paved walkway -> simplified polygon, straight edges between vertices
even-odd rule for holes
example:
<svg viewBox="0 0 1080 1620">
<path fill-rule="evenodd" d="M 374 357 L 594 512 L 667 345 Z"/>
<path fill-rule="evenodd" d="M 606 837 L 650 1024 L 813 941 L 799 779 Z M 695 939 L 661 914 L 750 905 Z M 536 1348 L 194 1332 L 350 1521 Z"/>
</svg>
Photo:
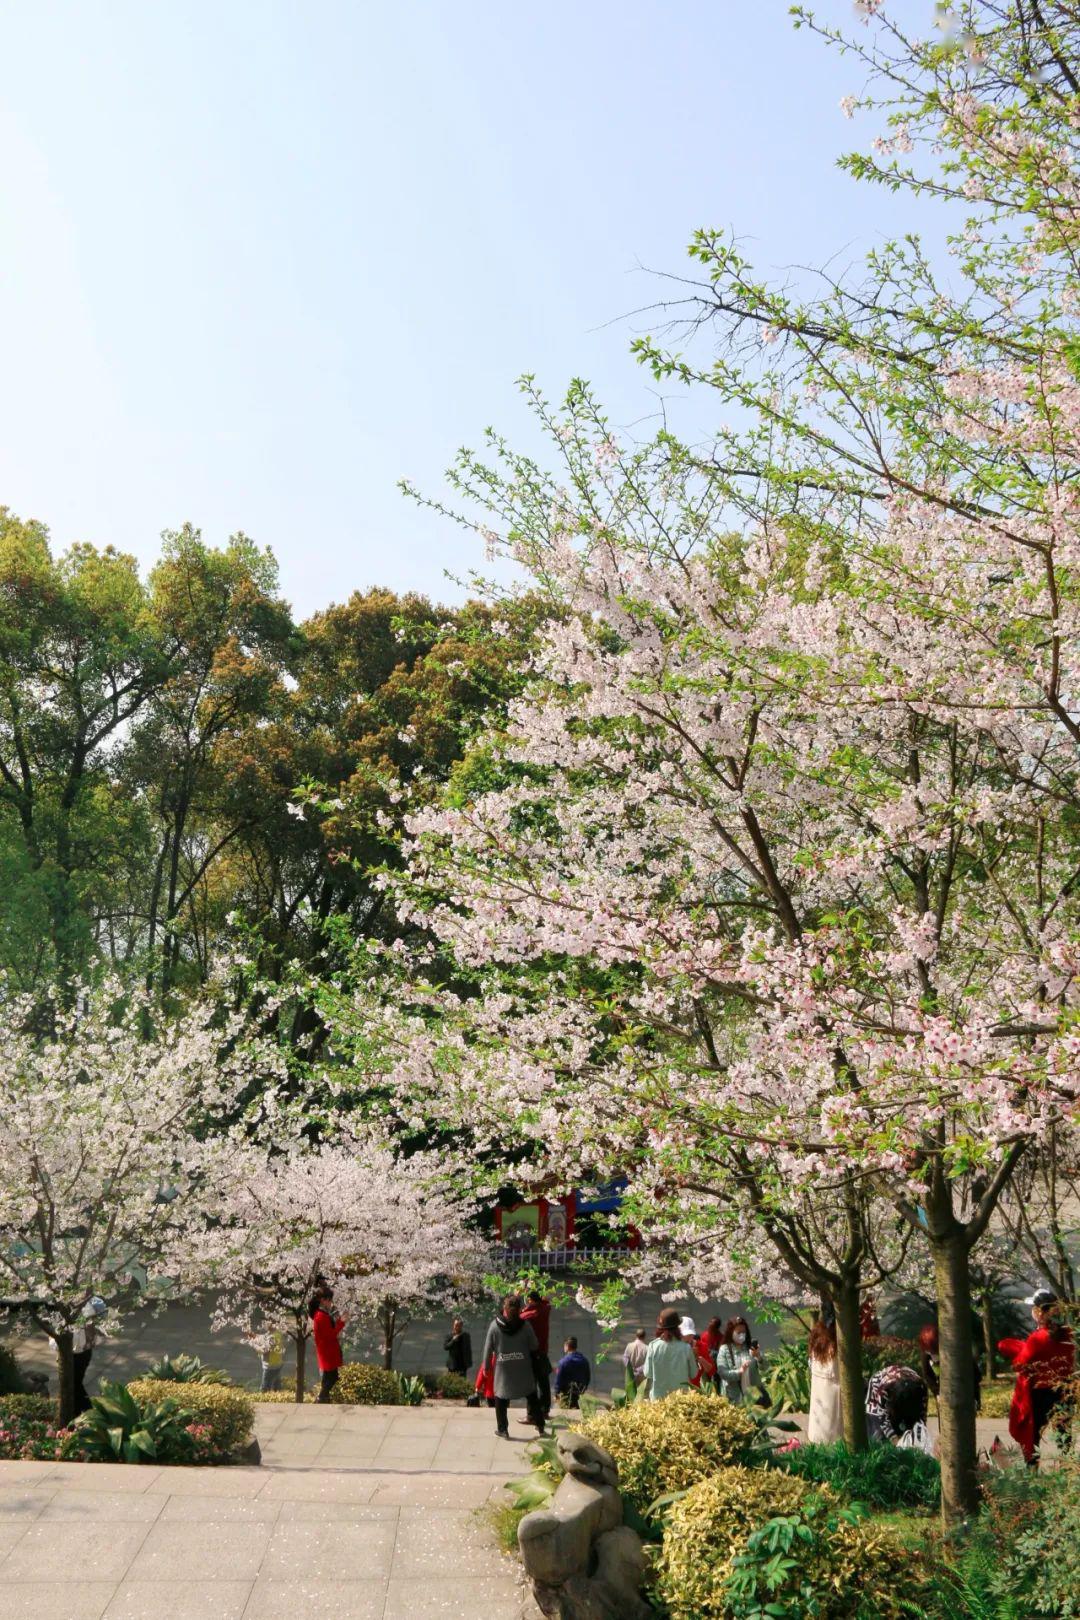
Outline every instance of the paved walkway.
<svg viewBox="0 0 1080 1620">
<path fill-rule="evenodd" d="M 265 1464 L 258 1468 L 173 1468 L 148 1465 L 0 1463 L 0 1614 L 7 1620 L 284 1620 L 313 1614 L 355 1620 L 522 1620 L 538 1614 L 521 1586 L 516 1562 L 500 1553 L 479 1509 L 501 1493 L 504 1478 L 527 1471 L 523 1448 L 531 1431 L 512 1422 L 513 1442 L 496 1441 L 487 1409 L 305 1407 L 262 1406 L 257 1427 Z"/>
</svg>

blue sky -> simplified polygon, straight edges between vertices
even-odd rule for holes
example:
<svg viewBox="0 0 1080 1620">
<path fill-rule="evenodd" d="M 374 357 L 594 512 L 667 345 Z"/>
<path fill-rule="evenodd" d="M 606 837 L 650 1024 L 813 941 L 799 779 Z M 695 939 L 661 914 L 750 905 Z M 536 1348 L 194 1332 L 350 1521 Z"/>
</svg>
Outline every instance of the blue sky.
<svg viewBox="0 0 1080 1620">
<path fill-rule="evenodd" d="M 0 0 L 0 503 L 49 524 L 56 544 L 110 542 L 151 562 L 160 530 L 191 520 L 213 541 L 241 528 L 277 553 L 285 591 L 302 614 L 375 583 L 455 598 L 443 575 L 483 564 L 466 535 L 404 501 L 395 486 L 402 475 L 437 493 L 446 461 L 492 422 L 527 447 L 532 438 L 513 380 L 530 369 L 553 394 L 576 374 L 591 378 L 617 424 L 634 424 L 656 406 L 649 379 L 627 357 L 631 334 L 652 324 L 614 319 L 662 292 L 640 266 L 679 271 L 694 226 L 733 226 L 763 269 L 851 258 L 910 223 L 906 204 L 850 183 L 832 165 L 859 133 L 837 110 L 856 70 L 789 25 L 786 0 L 502 0 L 309 0 Z M 897 0 L 893 10 L 930 25 L 932 0 Z M 849 0 L 820 0 L 822 18 L 850 21 Z"/>
</svg>

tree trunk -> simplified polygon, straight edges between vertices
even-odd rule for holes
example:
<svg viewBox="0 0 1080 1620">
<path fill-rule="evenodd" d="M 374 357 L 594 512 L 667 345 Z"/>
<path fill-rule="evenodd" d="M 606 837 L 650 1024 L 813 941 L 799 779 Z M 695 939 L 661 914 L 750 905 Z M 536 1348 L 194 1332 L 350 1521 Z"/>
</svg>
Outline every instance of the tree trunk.
<svg viewBox="0 0 1080 1620">
<path fill-rule="evenodd" d="M 985 1374 L 988 1382 L 993 1380 L 996 1370 L 996 1348 L 993 1318 L 993 1289 L 988 1287 L 983 1290 L 981 1298 L 981 1320 L 985 1354 Z"/>
<path fill-rule="evenodd" d="M 383 1331 L 383 1366 L 388 1370 L 392 1369 L 393 1359 L 393 1348 L 396 1312 L 393 1306 L 384 1306 L 380 1308 L 380 1320 Z"/>
<path fill-rule="evenodd" d="M 304 1384 L 306 1349 L 306 1335 L 299 1333 L 294 1336 L 296 1362 L 295 1385 L 295 1403 L 302 1403 L 304 1399 Z"/>
<path fill-rule="evenodd" d="M 71 1423 L 74 1416 L 74 1383 L 73 1334 L 70 1329 L 57 1334 L 55 1339 L 58 1379 L 58 1416 L 60 1426 L 65 1427 Z"/>
<path fill-rule="evenodd" d="M 942 1517 L 947 1528 L 978 1512 L 977 1449 L 969 1252 L 965 1236 L 958 1231 L 945 1238 L 931 1239 L 936 1287 L 940 1357 L 940 1391 L 938 1399 L 942 1485 Z"/>
<path fill-rule="evenodd" d="M 862 1371 L 861 1334 L 859 1315 L 859 1290 L 856 1284 L 836 1289 L 833 1301 L 836 1315 L 837 1353 L 844 1437 L 851 1451 L 864 1451 L 867 1446 L 865 1399 Z"/>
</svg>

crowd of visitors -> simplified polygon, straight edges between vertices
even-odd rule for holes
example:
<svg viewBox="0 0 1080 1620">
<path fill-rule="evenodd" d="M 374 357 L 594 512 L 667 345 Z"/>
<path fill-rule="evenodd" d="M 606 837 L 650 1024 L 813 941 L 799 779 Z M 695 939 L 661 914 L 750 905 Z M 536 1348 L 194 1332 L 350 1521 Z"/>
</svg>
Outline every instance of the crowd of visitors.
<svg viewBox="0 0 1080 1620">
<path fill-rule="evenodd" d="M 654 1402 L 680 1390 L 709 1390 L 731 1402 L 770 1405 L 765 1380 L 767 1361 L 746 1317 L 738 1315 L 725 1323 L 714 1317 L 700 1334 L 692 1317 L 670 1307 L 660 1312 L 653 1337 L 640 1327 L 622 1351 L 622 1364 L 633 1386 Z M 486 1399 L 496 1413 L 497 1433 L 508 1436 L 508 1404 L 517 1398 L 526 1402 L 526 1421 L 543 1434 L 552 1405 L 552 1364 L 548 1355 L 551 1303 L 534 1290 L 525 1298 L 509 1294 L 487 1331 L 474 1400 Z M 1075 1346 L 1055 1294 L 1040 1288 L 1029 1299 L 1035 1327 L 1025 1340 L 1002 1339 L 997 1348 L 1010 1359 L 1017 1374 L 1009 1429 L 1030 1464 L 1037 1465 L 1040 1440 L 1054 1421 L 1066 1434 L 1072 1413 Z M 918 1335 L 919 1369 L 898 1363 L 876 1368 L 866 1382 L 864 1400 L 870 1442 L 933 1447 L 927 1428 L 930 1395 L 940 1395 L 940 1346 L 937 1326 L 928 1323 Z M 835 1314 L 828 1306 L 817 1316 L 808 1338 L 810 1389 L 808 1439 L 813 1443 L 831 1444 L 843 1437 L 843 1416 Z M 564 1406 L 576 1408 L 592 1382 L 592 1370 L 575 1337 L 568 1337 L 554 1374 L 554 1395 Z M 471 1365 L 471 1343 L 458 1318 L 445 1342 L 449 1369 L 466 1373 Z M 875 1337 L 881 1331 L 873 1301 L 866 1300 L 859 1315 L 862 1337 Z M 982 1371 L 977 1360 L 973 1369 L 976 1402 L 979 1406 Z"/>
</svg>

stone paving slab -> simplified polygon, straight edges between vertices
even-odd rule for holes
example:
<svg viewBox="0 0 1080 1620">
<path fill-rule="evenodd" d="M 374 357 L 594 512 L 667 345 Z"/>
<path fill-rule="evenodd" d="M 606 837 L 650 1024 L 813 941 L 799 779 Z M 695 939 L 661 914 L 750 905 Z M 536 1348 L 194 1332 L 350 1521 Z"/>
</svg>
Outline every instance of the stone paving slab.
<svg viewBox="0 0 1080 1620">
<path fill-rule="evenodd" d="M 436 1409 L 276 1408 L 259 1412 L 259 1438 L 278 1450 L 278 1460 L 268 1466 L 209 1469 L 128 1465 L 0 1463 L 0 1615 L 6 1620 L 283 1620 L 314 1611 L 342 1620 L 536 1620 L 538 1612 L 521 1585 L 519 1565 L 502 1554 L 477 1510 L 501 1494 L 506 1476 L 526 1470 L 524 1426 L 518 1444 L 495 1441 L 489 1411 L 455 1412 L 452 1437 L 447 1413 Z M 331 1452 L 321 1464 L 307 1456 L 312 1439 Z"/>
</svg>

